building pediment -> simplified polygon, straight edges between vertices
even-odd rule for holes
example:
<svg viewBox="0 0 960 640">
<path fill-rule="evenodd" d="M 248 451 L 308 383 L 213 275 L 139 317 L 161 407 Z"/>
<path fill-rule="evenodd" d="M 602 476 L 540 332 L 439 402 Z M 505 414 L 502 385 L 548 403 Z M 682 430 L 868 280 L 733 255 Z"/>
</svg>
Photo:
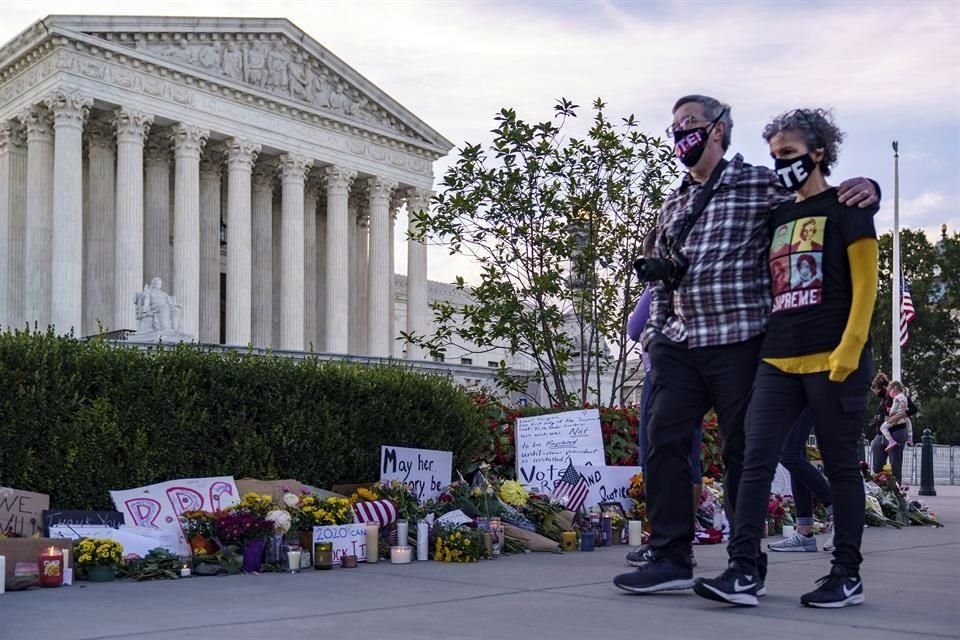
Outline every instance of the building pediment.
<svg viewBox="0 0 960 640">
<path fill-rule="evenodd" d="M 41 21 L 47 32 L 73 32 L 129 48 L 148 58 L 159 59 L 202 76 L 211 76 L 219 82 L 292 102 L 305 109 L 368 129 L 418 142 L 443 154 L 453 146 L 450 142 L 325 48 L 286 19 L 190 18 L 162 17 L 74 16 L 51 16 Z"/>
</svg>

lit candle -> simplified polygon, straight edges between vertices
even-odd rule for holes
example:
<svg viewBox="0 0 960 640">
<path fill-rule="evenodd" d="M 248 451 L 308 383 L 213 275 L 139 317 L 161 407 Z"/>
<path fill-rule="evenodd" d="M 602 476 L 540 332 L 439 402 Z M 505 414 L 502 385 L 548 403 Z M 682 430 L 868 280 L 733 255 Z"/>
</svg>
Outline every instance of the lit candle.
<svg viewBox="0 0 960 640">
<path fill-rule="evenodd" d="M 191 569 L 187 563 L 182 565 L 180 572 L 180 577 L 182 578 L 191 577 Z"/>
<path fill-rule="evenodd" d="M 643 525 L 641 520 L 630 520 L 628 526 L 628 544 L 635 547 L 643 544 Z"/>
<path fill-rule="evenodd" d="M 292 550 L 287 552 L 288 560 L 288 566 L 290 573 L 299 573 L 301 566 L 301 558 L 302 552 L 299 550 Z"/>
<path fill-rule="evenodd" d="M 63 579 L 63 555 L 60 549 L 54 547 L 50 547 L 42 552 L 38 559 L 39 577 L 39 582 L 42 587 L 57 587 L 61 586 Z"/>
<path fill-rule="evenodd" d="M 390 550 L 391 564 L 409 564 L 412 559 L 412 547 L 408 546 L 393 546 Z"/>
<path fill-rule="evenodd" d="M 565 552 L 572 552 L 577 550 L 577 535 L 575 531 L 565 531 L 561 533 L 562 539 L 562 547 Z"/>
<path fill-rule="evenodd" d="M 379 557 L 379 528 L 377 524 L 373 523 L 367 523 L 366 528 L 366 563 L 374 563 L 378 562 Z"/>
<path fill-rule="evenodd" d="M 397 525 L 397 546 L 407 546 L 408 542 L 408 524 L 407 520 L 398 520 Z"/>
<path fill-rule="evenodd" d="M 314 568 L 320 570 L 328 570 L 333 569 L 333 544 L 330 542 L 317 542 L 314 546 Z"/>
</svg>

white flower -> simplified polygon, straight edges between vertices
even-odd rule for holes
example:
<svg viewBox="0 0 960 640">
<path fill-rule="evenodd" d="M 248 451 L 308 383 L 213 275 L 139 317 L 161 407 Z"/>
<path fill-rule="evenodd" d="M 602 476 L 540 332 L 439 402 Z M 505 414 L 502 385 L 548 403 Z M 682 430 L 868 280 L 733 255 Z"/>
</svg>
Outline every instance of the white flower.
<svg viewBox="0 0 960 640">
<path fill-rule="evenodd" d="M 299 497 L 292 493 L 285 493 L 283 497 L 283 503 L 289 507 L 294 507 L 298 505 L 300 500 Z"/>
<path fill-rule="evenodd" d="M 273 510 L 268 513 L 266 517 L 267 520 L 273 523 L 274 527 L 276 533 L 285 533 L 291 528 L 291 516 L 287 511 L 281 510 Z"/>
</svg>

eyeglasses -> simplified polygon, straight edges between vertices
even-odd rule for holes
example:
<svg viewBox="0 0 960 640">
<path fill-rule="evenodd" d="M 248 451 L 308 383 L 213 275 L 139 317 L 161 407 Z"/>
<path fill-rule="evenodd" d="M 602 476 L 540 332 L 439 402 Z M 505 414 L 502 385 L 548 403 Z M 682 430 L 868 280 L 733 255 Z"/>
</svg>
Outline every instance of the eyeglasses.
<svg viewBox="0 0 960 640">
<path fill-rule="evenodd" d="M 665 129 L 665 132 L 668 137 L 672 137 L 676 132 L 690 129 L 694 124 L 699 123 L 708 124 L 712 121 L 705 120 L 694 115 L 688 115 L 678 122 L 672 124 Z"/>
</svg>

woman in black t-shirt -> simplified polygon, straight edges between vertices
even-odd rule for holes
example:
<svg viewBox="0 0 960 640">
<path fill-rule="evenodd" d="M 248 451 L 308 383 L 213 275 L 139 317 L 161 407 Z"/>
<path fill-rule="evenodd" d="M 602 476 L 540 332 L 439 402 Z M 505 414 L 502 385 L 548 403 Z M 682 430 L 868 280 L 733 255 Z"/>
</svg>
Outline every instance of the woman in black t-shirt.
<svg viewBox="0 0 960 640">
<path fill-rule="evenodd" d="M 777 239 L 768 256 L 772 275 L 790 271 L 789 281 L 781 275 L 772 285 L 772 307 L 745 424 L 746 447 L 730 550 L 730 567 L 716 579 L 698 579 L 694 588 L 698 596 L 751 607 L 766 590 L 757 567 L 761 533 L 766 516 L 771 482 L 786 434 L 804 409 L 810 407 L 833 498 L 835 528 L 833 565 L 830 574 L 818 582 L 818 587 L 801 597 L 802 605 L 834 609 L 864 602 L 859 566 L 862 560 L 860 548 L 864 518 L 864 494 L 860 472 L 858 446 L 872 366 L 868 334 L 877 288 L 877 243 L 873 220 L 877 206 L 861 209 L 844 206 L 826 180 L 843 136 L 824 110 L 799 109 L 778 116 L 764 131 L 781 185 L 796 192 L 796 200 L 782 204 L 770 214 L 770 237 Z"/>
</svg>

